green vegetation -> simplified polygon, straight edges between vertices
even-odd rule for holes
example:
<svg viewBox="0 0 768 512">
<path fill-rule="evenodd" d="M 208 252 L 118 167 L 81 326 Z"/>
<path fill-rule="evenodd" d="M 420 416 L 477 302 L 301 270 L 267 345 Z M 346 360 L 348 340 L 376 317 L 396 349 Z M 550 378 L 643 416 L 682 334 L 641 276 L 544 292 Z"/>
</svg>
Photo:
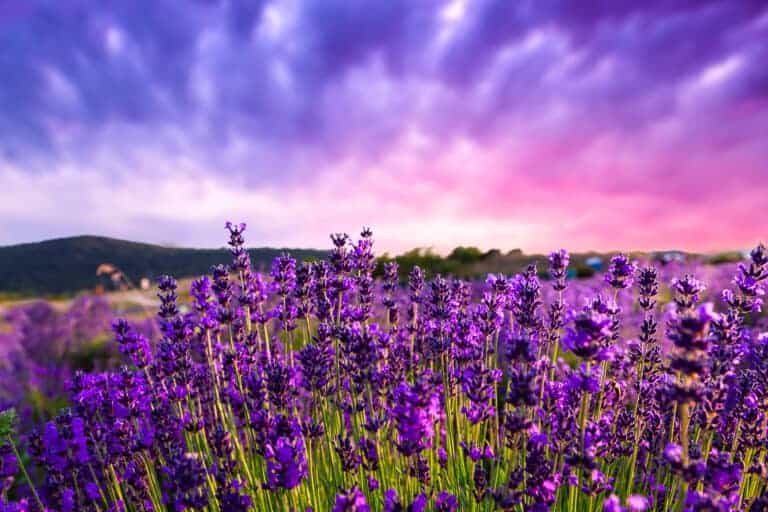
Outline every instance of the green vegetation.
<svg viewBox="0 0 768 512">
<path fill-rule="evenodd" d="M 381 274 L 384 264 L 391 261 L 397 261 L 401 273 L 401 277 L 406 278 L 408 269 L 418 265 L 429 276 L 440 274 L 445 275 L 449 274 L 467 276 L 475 274 L 472 270 L 472 265 L 498 254 L 499 250 L 493 250 L 486 253 L 475 247 L 468 247 L 458 246 L 447 257 L 443 257 L 428 249 L 416 248 L 394 257 L 385 254 L 377 259 L 377 272 Z"/>
<path fill-rule="evenodd" d="M 724 252 L 718 253 L 710 257 L 707 261 L 709 264 L 716 265 L 728 263 L 733 263 L 742 261 L 744 257 L 741 252 L 735 251 Z"/>
</svg>

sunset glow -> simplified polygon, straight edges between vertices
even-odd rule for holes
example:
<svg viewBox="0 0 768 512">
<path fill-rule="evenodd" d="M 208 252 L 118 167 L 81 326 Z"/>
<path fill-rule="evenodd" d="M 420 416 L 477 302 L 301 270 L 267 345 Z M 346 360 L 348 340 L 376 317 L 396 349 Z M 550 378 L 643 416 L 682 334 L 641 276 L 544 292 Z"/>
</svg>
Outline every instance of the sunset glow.
<svg viewBox="0 0 768 512">
<path fill-rule="evenodd" d="M 4 2 L 0 10 L 0 189 L 0 245 L 85 233 L 188 246 L 218 246 L 224 219 L 247 220 L 252 245 L 328 247 L 327 230 L 356 232 L 363 225 L 372 225 L 380 252 L 430 245 L 443 252 L 458 244 L 539 251 L 565 246 L 571 249 L 685 249 L 707 251 L 747 247 L 768 236 L 768 229 L 753 217 L 767 206 L 768 187 L 768 9 L 755 2 L 610 2 L 608 8 L 556 9 L 551 2 L 463 1 L 396 1 L 364 3 L 344 1 L 184 2 L 168 0 L 148 3 L 112 2 L 95 7 L 87 2 Z"/>
</svg>

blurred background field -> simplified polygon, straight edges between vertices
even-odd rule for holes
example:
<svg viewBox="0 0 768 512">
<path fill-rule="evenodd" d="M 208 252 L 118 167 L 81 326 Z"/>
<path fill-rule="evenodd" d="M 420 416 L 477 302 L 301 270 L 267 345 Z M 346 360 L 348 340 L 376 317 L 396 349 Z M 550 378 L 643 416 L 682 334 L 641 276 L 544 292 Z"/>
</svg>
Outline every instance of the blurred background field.
<svg viewBox="0 0 768 512">
<path fill-rule="evenodd" d="M 78 293 L 103 291 L 120 292 L 108 294 L 110 303 L 128 307 L 132 304 L 147 306 L 155 303 L 154 293 L 143 291 L 160 275 L 171 274 L 180 279 L 195 277 L 208 272 L 211 266 L 228 260 L 227 249 L 199 249 L 168 247 L 95 236 L 80 236 L 26 244 L 0 247 L 0 308 L 41 296 L 63 307 Z M 460 246 L 442 255 L 428 248 L 416 248 L 398 255 L 385 254 L 378 258 L 378 274 L 386 261 L 396 260 L 402 270 L 418 265 L 429 275 L 442 274 L 465 278 L 478 278 L 490 273 L 514 273 L 522 271 L 529 263 L 544 260 L 545 256 L 538 254 L 526 254 L 517 248 L 506 252 L 494 249 Z M 671 250 L 649 253 L 634 253 L 630 255 L 664 264 L 679 261 L 719 264 L 738 261 L 744 256 L 741 251 L 733 251 L 707 255 Z M 326 258 L 327 251 L 314 249 L 276 248 L 263 247 L 248 250 L 256 271 L 263 271 L 269 268 L 273 259 L 283 252 L 287 252 L 300 261 Z M 614 252 L 588 252 L 571 254 L 571 277 L 588 277 L 603 269 Z M 97 272 L 102 264 L 108 271 Z M 118 277 L 109 268 L 120 272 Z"/>
</svg>

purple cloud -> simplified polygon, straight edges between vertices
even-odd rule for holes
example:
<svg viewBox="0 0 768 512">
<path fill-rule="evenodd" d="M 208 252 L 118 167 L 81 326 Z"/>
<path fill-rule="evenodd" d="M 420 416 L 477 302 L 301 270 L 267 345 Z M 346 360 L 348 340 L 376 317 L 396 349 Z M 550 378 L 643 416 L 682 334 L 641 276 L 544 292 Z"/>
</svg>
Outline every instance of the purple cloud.
<svg viewBox="0 0 768 512">
<path fill-rule="evenodd" d="M 709 234 L 713 225 L 693 204 L 705 200 L 732 213 L 732 221 L 716 228 L 736 230 L 720 244 L 752 243 L 761 233 L 738 224 L 745 209 L 756 208 L 754 191 L 768 191 L 768 67 L 768 10 L 763 2 L 616 2 L 584 4 L 479 0 L 373 1 L 323 0 L 157 2 L 3 2 L 0 17 L 0 186 L 19 186 L 24 175 L 43 188 L 18 192 L 29 199 L 60 182 L 71 195 L 70 179 L 89 179 L 84 189 L 107 189 L 115 201 L 130 194 L 134 183 L 155 180 L 164 191 L 190 178 L 210 183 L 207 201 L 224 190 L 245 188 L 257 197 L 280 196 L 295 210 L 314 197 L 314 214 L 328 224 L 345 221 L 356 209 L 335 216 L 340 194 L 358 194 L 404 221 L 420 203 L 424 226 L 443 226 L 459 217 L 485 232 L 478 244 L 537 246 L 522 234 L 507 244 L 493 241 L 504 222 L 520 223 L 525 210 L 540 229 L 576 213 L 576 203 L 564 206 L 559 194 L 571 193 L 601 212 L 616 197 L 632 197 L 642 206 L 636 214 L 660 224 L 697 211 L 688 223 Z M 136 227 L 155 217 L 183 234 L 183 242 L 210 245 L 218 241 L 178 227 L 185 222 L 183 212 L 137 212 L 130 208 L 83 225 L 77 203 L 57 219 L 31 218 L 24 201 L 0 208 L 10 224 L 0 235 L 4 243 L 83 230 L 110 232 L 122 229 L 125 236 L 173 240 L 173 232 L 152 235 Z M 611 245 L 610 229 L 587 217 L 572 226 L 552 232 L 546 243 L 586 240 L 595 246 Z M 290 211 L 271 214 L 263 238 L 279 243 L 301 244 L 305 222 L 274 221 Z M 217 226 L 228 208 L 211 209 L 207 220 Z M 238 204 L 229 208 L 247 215 L 257 212 Z M 674 244 L 675 228 L 660 245 Z M 707 236 L 706 247 L 718 245 L 716 236 Z M 95 198 L 89 208 L 107 207 Z M 511 202 L 523 188 L 530 192 Z"/>
</svg>

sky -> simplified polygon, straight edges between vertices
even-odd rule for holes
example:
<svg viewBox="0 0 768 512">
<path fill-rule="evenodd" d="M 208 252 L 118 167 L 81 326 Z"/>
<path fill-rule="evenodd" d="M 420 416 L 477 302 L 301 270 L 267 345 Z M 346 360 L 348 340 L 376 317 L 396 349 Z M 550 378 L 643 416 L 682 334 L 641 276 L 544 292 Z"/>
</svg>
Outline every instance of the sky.
<svg viewBox="0 0 768 512">
<path fill-rule="evenodd" d="M 373 228 L 377 249 L 396 253 L 419 245 L 445 252 L 457 245 L 536 251 L 555 249 L 637 250 L 675 248 L 703 251 L 748 247 L 768 238 L 768 6 L 765 1 L 644 0 L 572 2 L 552 0 L 204 0 L 101 1 L 0 0 L 0 245 L 82 234 L 94 234 L 181 246 L 218 247 L 226 243 L 225 220 L 248 222 L 247 240 L 251 246 L 329 247 L 328 233 Z"/>
</svg>

